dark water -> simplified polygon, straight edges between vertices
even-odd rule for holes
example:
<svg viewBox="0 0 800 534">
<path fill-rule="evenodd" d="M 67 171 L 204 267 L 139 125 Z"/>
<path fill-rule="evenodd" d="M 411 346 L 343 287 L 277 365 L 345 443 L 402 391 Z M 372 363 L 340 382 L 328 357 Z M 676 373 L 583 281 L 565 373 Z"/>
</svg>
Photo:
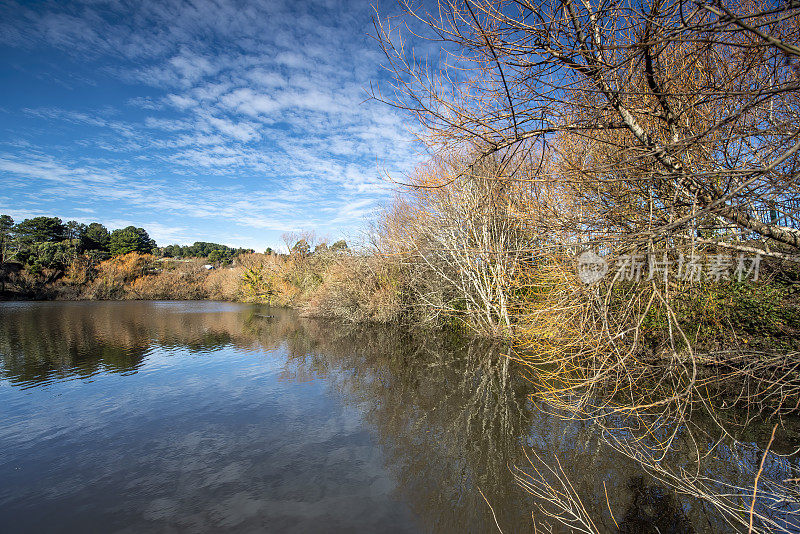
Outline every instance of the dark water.
<svg viewBox="0 0 800 534">
<path fill-rule="evenodd" d="M 514 481 L 513 466 L 528 466 L 531 453 L 562 467 L 600 531 L 659 532 L 724 532 L 732 529 L 699 502 L 680 498 L 647 477 L 631 461 L 603 447 L 599 430 L 585 422 L 568 423 L 536 408 L 528 398 L 532 385 L 498 347 L 432 336 L 414 336 L 398 328 L 354 328 L 300 318 L 292 312 L 235 304 L 204 302 L 95 302 L 91 303 L 0 303 L 0 532 L 452 532 L 533 531 L 532 513 L 539 514 L 535 500 Z M 749 469 L 720 460 L 718 467 L 732 483 L 748 484 Z M 797 473 L 793 462 L 787 462 L 766 468 Z M 570 530 L 553 522 L 555 532 Z"/>
</svg>

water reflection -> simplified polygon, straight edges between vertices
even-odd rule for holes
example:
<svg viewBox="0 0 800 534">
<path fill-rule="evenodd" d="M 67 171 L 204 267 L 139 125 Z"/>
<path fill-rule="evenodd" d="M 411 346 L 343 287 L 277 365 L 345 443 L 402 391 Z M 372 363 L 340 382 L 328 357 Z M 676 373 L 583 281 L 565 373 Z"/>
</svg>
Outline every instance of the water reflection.
<svg viewBox="0 0 800 534">
<path fill-rule="evenodd" d="M 494 508 L 497 517 L 506 532 L 531 530 L 530 503 L 514 482 L 509 466 L 522 458 L 521 439 L 525 434 L 530 420 L 529 385 L 497 347 L 442 338 L 414 339 L 397 329 L 379 328 L 336 333 L 318 323 L 306 324 L 307 338 L 318 340 L 314 347 L 302 346 L 290 352 L 289 366 L 301 376 L 321 372 L 332 377 L 331 383 L 349 402 L 359 407 L 386 451 L 387 464 L 400 482 L 400 492 L 428 529 L 434 531 L 483 532 L 496 530 L 494 520 L 479 488 Z M 345 373 L 331 373 L 332 368 Z"/>
<path fill-rule="evenodd" d="M 35 385 L 45 381 L 73 376 L 90 376 L 100 372 L 133 373 L 141 366 L 151 347 L 155 345 L 166 348 L 183 347 L 193 352 L 211 351 L 231 343 L 250 346 L 255 340 L 245 334 L 236 335 L 241 329 L 242 320 L 253 314 L 227 304 L 187 303 L 179 307 L 140 302 L 99 302 L 57 303 L 0 303 L 0 353 L 2 357 L 1 377 L 20 385 Z"/>
<path fill-rule="evenodd" d="M 599 529 L 608 532 L 723 532 L 732 528 L 700 501 L 677 495 L 645 475 L 635 463 L 605 446 L 600 428 L 584 421 L 566 422 L 530 402 L 531 380 L 498 346 L 439 336 L 415 336 L 396 327 L 355 328 L 298 318 L 294 313 L 235 304 L 123 302 L 0 304 L 0 400 L 8 408 L 0 413 L 0 479 L 8 481 L 0 493 L 0 523 L 73 532 L 102 519 L 110 530 L 275 530 L 308 531 L 367 530 L 458 532 L 533 532 L 532 511 L 556 532 L 570 530 L 547 517 L 515 480 L 513 467 L 528 467 L 531 455 L 561 467 Z M 722 446 L 708 468 L 733 485 L 745 485 L 760 456 L 755 448 L 747 465 L 731 461 Z M 785 458 L 765 467 L 771 477 L 796 478 L 797 462 Z M 691 443 L 678 443 L 670 463 L 691 466 Z M 46 418 L 47 409 L 69 415 Z"/>
</svg>

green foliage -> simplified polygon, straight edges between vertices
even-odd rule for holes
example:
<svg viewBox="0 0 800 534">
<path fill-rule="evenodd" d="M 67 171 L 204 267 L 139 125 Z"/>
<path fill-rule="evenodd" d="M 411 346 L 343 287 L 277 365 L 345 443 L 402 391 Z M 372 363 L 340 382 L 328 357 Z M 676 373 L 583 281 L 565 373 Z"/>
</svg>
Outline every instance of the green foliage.
<svg viewBox="0 0 800 534">
<path fill-rule="evenodd" d="M 58 217 L 35 217 L 35 218 L 27 219 L 16 225 L 13 230 L 16 240 L 22 244 L 29 244 L 45 242 L 56 242 L 64 240 L 67 236 L 67 228 Z"/>
<path fill-rule="evenodd" d="M 39 263 L 38 262 L 31 265 L 28 265 L 27 270 L 29 274 L 33 275 L 38 276 L 42 274 L 43 266 Z"/>
<path fill-rule="evenodd" d="M 75 256 L 75 250 L 74 241 L 66 240 L 57 243 L 49 242 L 45 242 L 34 245 L 33 254 L 35 258 L 35 264 L 45 268 L 64 270 L 71 262 Z"/>
<path fill-rule="evenodd" d="M 65 234 L 66 239 L 73 240 L 79 240 L 83 234 L 87 231 L 87 225 L 80 223 L 74 220 L 68 221 L 65 225 Z"/>
<path fill-rule="evenodd" d="M 66 240 L 59 242 L 44 242 L 28 244 L 21 247 L 15 255 L 15 259 L 24 264 L 30 274 L 41 274 L 44 269 L 50 269 L 65 270 L 70 264 L 76 256 L 75 247 L 78 240 Z"/>
<path fill-rule="evenodd" d="M 131 226 L 125 227 L 127 228 L 115 230 L 111 233 L 109 241 L 109 250 L 112 256 L 117 256 L 135 252 L 142 254 L 148 254 L 152 253 L 155 247 L 155 243 L 144 229 Z"/>
<path fill-rule="evenodd" d="M 736 282 L 723 287 L 722 299 L 731 303 L 728 317 L 731 325 L 736 329 L 757 334 L 777 334 L 790 319 L 791 307 L 786 307 L 784 302 L 787 292 L 787 288 L 765 284 L 742 283 Z"/>
<path fill-rule="evenodd" d="M 718 282 L 707 282 L 674 296 L 672 306 L 680 326 L 691 342 L 710 348 L 723 347 L 735 338 L 750 343 L 775 343 L 784 338 L 789 341 L 794 337 L 794 333 L 800 330 L 800 308 L 788 299 L 789 288 L 775 283 L 727 280 Z M 655 305 L 650 308 L 642 323 L 644 341 L 652 346 L 666 339 L 669 326 L 666 308 Z"/>
<path fill-rule="evenodd" d="M 230 264 L 238 255 L 249 253 L 254 253 L 253 249 L 236 248 L 236 249 L 221 244 L 205 242 L 196 242 L 192 245 L 188 246 L 183 246 L 175 244 L 164 247 L 160 252 L 163 257 L 172 258 L 205 258 L 214 263 Z"/>
<path fill-rule="evenodd" d="M 86 251 L 97 251 L 108 252 L 109 248 L 110 234 L 107 228 L 103 225 L 94 221 L 86 227 L 84 232 L 80 235 L 81 245 L 81 250 Z"/>
<path fill-rule="evenodd" d="M 14 225 L 14 221 L 12 217 L 8 215 L 4 214 L 0 216 L 0 235 L 5 236 L 9 235 Z"/>
<path fill-rule="evenodd" d="M 302 240 L 297 241 L 290 251 L 292 255 L 306 256 L 310 253 L 311 249 L 309 243 L 304 239 L 300 239 Z"/>
<path fill-rule="evenodd" d="M 154 262 L 150 255 L 156 250 L 156 244 L 145 229 L 133 226 L 110 231 L 98 221 L 87 225 L 76 221 L 63 222 L 57 217 L 38 217 L 24 220 L 17 225 L 9 215 L 0 215 L 0 264 L 11 259 L 25 267 L 22 271 L 0 267 L 0 291 L 11 284 L 13 293 L 50 299 L 55 293 L 72 298 L 81 295 L 91 298 L 201 298 L 206 295 L 229 299 L 238 289 L 238 274 L 229 269 L 206 271 L 199 262 Z M 196 242 L 190 246 L 171 245 L 159 251 L 165 257 L 200 257 L 222 265 L 230 265 L 236 257 L 246 253 L 253 253 L 252 249 L 234 248 L 214 243 Z"/>
<path fill-rule="evenodd" d="M 5 214 L 0 216 L 0 265 L 6 260 L 6 251 L 11 241 L 11 234 L 14 224 L 13 218 Z"/>
</svg>

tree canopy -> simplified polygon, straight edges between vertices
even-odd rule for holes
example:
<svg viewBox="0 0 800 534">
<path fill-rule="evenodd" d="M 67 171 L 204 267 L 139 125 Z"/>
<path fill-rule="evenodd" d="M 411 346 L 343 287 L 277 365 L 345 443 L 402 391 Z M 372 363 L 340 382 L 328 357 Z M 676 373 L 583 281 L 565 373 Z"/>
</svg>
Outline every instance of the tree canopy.
<svg viewBox="0 0 800 534">
<path fill-rule="evenodd" d="M 291 254 L 296 254 L 301 256 L 305 256 L 309 254 L 311 250 L 310 246 L 306 240 L 307 239 L 301 239 L 295 243 L 295 245 L 291 249 Z"/>
<path fill-rule="evenodd" d="M 0 215 L 0 265 L 5 261 L 6 254 L 6 250 L 11 239 L 11 234 L 14 224 L 14 219 L 7 215 Z"/>
<path fill-rule="evenodd" d="M 132 226 L 125 227 L 127 228 L 115 230 L 111 233 L 109 241 L 109 251 L 112 256 L 116 256 L 136 252 L 144 254 L 151 254 L 156 245 L 154 240 L 152 240 L 144 229 Z"/>
<path fill-rule="evenodd" d="M 95 250 L 108 252 L 108 250 L 110 239 L 110 234 L 107 228 L 103 225 L 94 221 L 86 227 L 84 233 L 80 236 L 81 242 L 81 248 L 85 251 Z"/>
<path fill-rule="evenodd" d="M 235 257 L 241 254 L 254 252 L 254 249 L 234 248 L 221 244 L 206 242 L 202 242 L 198 241 L 190 245 L 183 246 L 174 244 L 163 247 L 160 252 L 164 257 L 173 258 L 188 258 L 192 257 L 205 258 L 214 263 L 231 263 Z"/>
<path fill-rule="evenodd" d="M 230 264 L 239 254 L 252 253 L 254 249 L 234 248 L 222 244 L 199 241 L 184 246 L 173 244 L 160 249 L 144 228 L 131 226 L 111 231 L 98 221 L 87 224 L 72 220 L 64 224 L 60 218 L 41 216 L 23 220 L 17 224 L 10 215 L 0 215 L 0 263 L 13 260 L 37 271 L 46 268 L 64 269 L 79 255 L 87 256 L 90 265 L 96 261 L 133 252 L 179 258 L 206 258 L 213 263 Z"/>
<path fill-rule="evenodd" d="M 332 252 L 340 252 L 349 250 L 349 248 L 345 240 L 339 240 L 330 245 L 329 250 Z"/>
<path fill-rule="evenodd" d="M 14 226 L 13 230 L 17 240 L 22 243 L 58 242 L 67 238 L 67 230 L 59 217 L 47 217 L 41 216 L 28 219 L 26 219 Z"/>
</svg>

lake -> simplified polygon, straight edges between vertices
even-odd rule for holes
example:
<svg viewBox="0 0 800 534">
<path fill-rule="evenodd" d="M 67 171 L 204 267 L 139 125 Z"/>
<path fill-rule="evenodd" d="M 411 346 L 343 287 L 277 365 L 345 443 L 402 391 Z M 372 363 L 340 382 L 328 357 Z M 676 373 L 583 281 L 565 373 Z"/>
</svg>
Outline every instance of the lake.
<svg viewBox="0 0 800 534">
<path fill-rule="evenodd" d="M 602 432 L 586 421 L 568 422 L 541 409 L 529 398 L 533 385 L 528 373 L 504 354 L 504 347 L 441 335 L 416 335 L 402 328 L 383 326 L 355 327 L 299 317 L 295 312 L 252 305 L 212 302 L 0 302 L 0 532 L 492 532 L 533 532 L 532 512 L 544 520 L 536 500 L 518 484 L 514 474 L 531 467 L 531 454 L 561 468 L 601 531 L 647 532 L 657 525 L 673 532 L 723 532 L 731 528 L 699 502 L 677 496 L 642 473 L 635 463 L 603 445 Z M 718 467 L 732 483 L 747 484 L 750 470 L 720 460 Z M 796 460 L 770 467 L 781 475 L 797 473 Z M 555 532 L 570 530 L 551 520 Z"/>
</svg>

